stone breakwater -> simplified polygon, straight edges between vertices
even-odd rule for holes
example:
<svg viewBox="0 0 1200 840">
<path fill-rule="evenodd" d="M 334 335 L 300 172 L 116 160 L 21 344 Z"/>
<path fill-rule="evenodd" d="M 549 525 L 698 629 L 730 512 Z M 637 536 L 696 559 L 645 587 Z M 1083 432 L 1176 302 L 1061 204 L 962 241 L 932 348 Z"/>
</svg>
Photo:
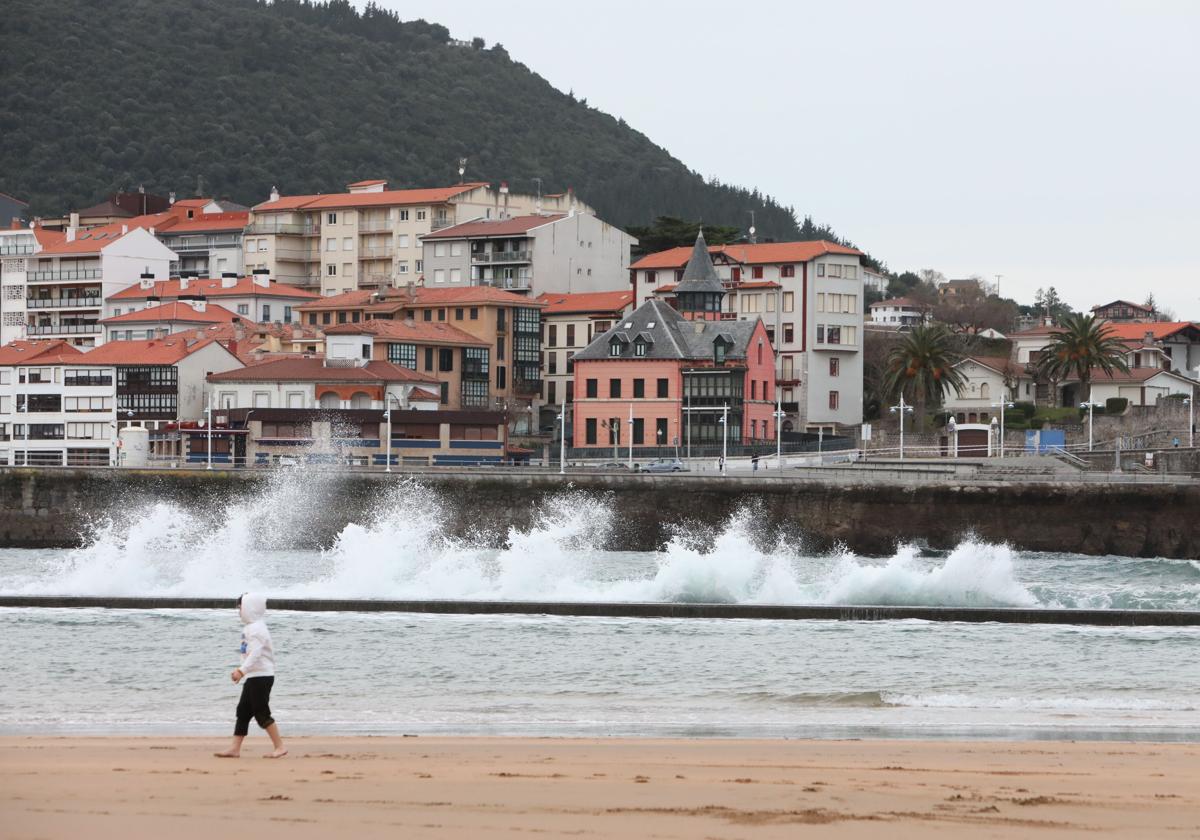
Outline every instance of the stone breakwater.
<svg viewBox="0 0 1200 840">
<path fill-rule="evenodd" d="M 446 531 L 503 543 L 510 527 L 527 528 L 540 505 L 568 489 L 603 495 L 614 513 L 609 548 L 645 551 L 659 548 L 675 533 L 711 529 L 747 507 L 765 534 L 783 531 L 816 552 L 842 545 L 859 554 L 891 555 L 898 543 L 913 542 L 947 550 L 969 536 L 1026 550 L 1194 559 L 1200 557 L 1200 484 L 1106 484 L 943 481 L 923 485 L 875 478 L 867 482 L 657 475 L 512 473 L 479 471 L 425 473 L 410 477 L 438 497 Z M 262 497 L 280 476 L 262 472 L 38 469 L 0 469 L 0 547 L 59 548 L 79 546 L 91 526 L 106 518 L 135 516 L 160 500 L 216 514 L 232 501 Z M 407 477 L 397 473 L 296 473 L 285 480 L 311 485 L 312 513 L 298 539 L 315 546 L 327 546 L 347 523 L 364 521 L 381 496 Z"/>
</svg>

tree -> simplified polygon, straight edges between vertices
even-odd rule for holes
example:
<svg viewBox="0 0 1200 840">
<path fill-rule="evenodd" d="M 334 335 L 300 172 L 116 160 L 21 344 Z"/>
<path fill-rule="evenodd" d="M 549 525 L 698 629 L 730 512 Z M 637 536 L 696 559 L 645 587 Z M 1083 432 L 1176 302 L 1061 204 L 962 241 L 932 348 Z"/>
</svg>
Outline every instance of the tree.
<svg viewBox="0 0 1200 840">
<path fill-rule="evenodd" d="M 1091 398 L 1090 388 L 1093 372 L 1097 369 L 1110 376 L 1115 371 L 1128 372 L 1129 368 L 1124 358 L 1126 348 L 1108 327 L 1106 322 L 1098 321 L 1091 315 L 1070 314 L 1063 319 L 1058 330 L 1052 333 L 1050 341 L 1035 364 L 1035 370 L 1039 378 L 1059 382 L 1071 376 L 1076 377 L 1080 383 L 1081 398 L 1087 403 Z"/>
<path fill-rule="evenodd" d="M 1151 311 L 1151 318 L 1155 321 L 1175 321 L 1175 313 L 1170 309 L 1159 305 L 1152 291 L 1148 295 L 1143 305 Z"/>
<path fill-rule="evenodd" d="M 985 293 L 982 287 L 963 289 L 957 294 L 940 298 L 934 308 L 933 315 L 935 319 L 952 326 L 959 332 L 970 334 L 976 334 L 990 328 L 1002 332 L 1010 331 L 1016 318 L 1017 310 L 1016 304 Z"/>
<path fill-rule="evenodd" d="M 934 323 L 915 327 L 903 336 L 888 354 L 884 383 L 889 399 L 903 394 L 914 407 L 918 431 L 924 431 L 926 407 L 930 400 L 938 403 L 949 388 L 960 394 L 967 381 L 955 367 L 963 358 L 955 348 L 954 334 L 943 324 Z"/>
<path fill-rule="evenodd" d="M 736 241 L 742 237 L 741 229 L 733 226 L 715 225 L 683 220 L 672 216 L 658 216 L 650 226 L 629 226 L 627 231 L 639 240 L 636 250 L 637 254 L 647 254 L 682 246 L 690 247 L 695 241 L 699 230 L 703 225 L 705 240 L 711 245 L 718 245 Z"/>
</svg>

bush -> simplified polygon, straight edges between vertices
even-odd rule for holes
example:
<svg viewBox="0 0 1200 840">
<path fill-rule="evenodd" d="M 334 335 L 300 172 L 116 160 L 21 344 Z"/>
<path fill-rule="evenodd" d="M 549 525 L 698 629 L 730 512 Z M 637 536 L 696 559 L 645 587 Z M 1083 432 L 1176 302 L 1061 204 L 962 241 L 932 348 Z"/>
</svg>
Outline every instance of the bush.
<svg viewBox="0 0 1200 840">
<path fill-rule="evenodd" d="M 1115 397 L 1106 399 L 1105 408 L 1105 414 L 1118 415 L 1122 414 L 1127 410 L 1129 402 L 1127 398 Z"/>
<path fill-rule="evenodd" d="M 1029 420 L 1029 429 L 1041 430 L 1046 425 L 1046 418 L 1042 417 L 1034 417 Z"/>
<path fill-rule="evenodd" d="M 942 411 L 933 414 L 931 420 L 932 424 L 932 428 L 940 428 L 945 426 L 953 415 L 953 413 L 949 411 Z"/>
<path fill-rule="evenodd" d="M 1032 402 L 1016 402 L 1013 409 L 1011 411 L 1015 414 L 1023 414 L 1026 419 L 1032 418 L 1037 413 L 1037 406 Z"/>
</svg>

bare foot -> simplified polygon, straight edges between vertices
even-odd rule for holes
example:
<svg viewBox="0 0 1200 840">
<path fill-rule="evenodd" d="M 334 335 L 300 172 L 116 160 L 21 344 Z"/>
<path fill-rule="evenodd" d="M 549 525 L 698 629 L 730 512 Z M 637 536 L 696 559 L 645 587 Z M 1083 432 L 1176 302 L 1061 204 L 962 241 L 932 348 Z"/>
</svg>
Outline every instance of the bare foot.
<svg viewBox="0 0 1200 840">
<path fill-rule="evenodd" d="M 263 756 L 263 758 L 272 759 L 277 759 L 285 756 L 289 753 L 286 748 L 281 748 Z"/>
<path fill-rule="evenodd" d="M 241 753 L 231 750 L 226 751 L 213 753 L 215 757 L 224 758 L 239 758 Z"/>
</svg>

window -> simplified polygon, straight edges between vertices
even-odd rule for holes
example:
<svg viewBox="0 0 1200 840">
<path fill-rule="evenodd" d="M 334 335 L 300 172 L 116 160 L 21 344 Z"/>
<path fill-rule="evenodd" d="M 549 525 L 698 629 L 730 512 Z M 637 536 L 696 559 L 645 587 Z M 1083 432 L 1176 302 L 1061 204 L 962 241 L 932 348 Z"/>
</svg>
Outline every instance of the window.
<svg viewBox="0 0 1200 840">
<path fill-rule="evenodd" d="M 645 357 L 647 353 L 647 344 L 640 339 L 636 341 L 634 346 L 635 350 L 635 355 L 639 357 Z"/>
<path fill-rule="evenodd" d="M 548 338 L 547 347 L 557 347 L 557 326 L 552 324 L 548 326 L 547 332 Z"/>
<path fill-rule="evenodd" d="M 766 303 L 766 312 L 776 312 L 776 296 L 772 294 L 765 295 Z"/>
<path fill-rule="evenodd" d="M 545 354 L 546 358 L 546 368 L 548 373 L 552 375 L 557 373 L 557 358 L 558 354 L 555 352 L 549 352 Z"/>
<path fill-rule="evenodd" d="M 645 282 L 648 284 L 652 284 L 656 283 L 657 275 L 656 271 L 649 270 L 645 272 Z"/>
<path fill-rule="evenodd" d="M 462 279 L 461 269 L 453 268 L 449 272 L 449 282 L 454 283 L 461 283 Z"/>
<path fill-rule="evenodd" d="M 632 441 L 635 445 L 644 445 L 644 418 L 633 418 Z"/>
<path fill-rule="evenodd" d="M 427 348 L 424 349 L 424 370 L 427 372 L 432 372 L 434 368 L 434 353 L 433 348 Z"/>
<path fill-rule="evenodd" d="M 836 377 L 840 375 L 840 359 L 836 357 L 829 358 L 829 373 L 830 377 Z"/>
<path fill-rule="evenodd" d="M 421 220 L 425 220 L 427 217 L 427 211 L 423 209 L 416 211 L 416 219 L 420 221 Z"/>
<path fill-rule="evenodd" d="M 337 276 L 337 268 L 336 264 L 328 264 L 326 267 L 326 272 L 327 276 Z"/>
<path fill-rule="evenodd" d="M 596 418 L 587 418 L 585 422 L 585 441 L 586 445 L 595 445 L 597 442 L 597 422 Z"/>
<path fill-rule="evenodd" d="M 327 238 L 326 243 L 326 251 L 331 252 L 336 250 L 336 238 Z"/>
<path fill-rule="evenodd" d="M 446 319 L 446 314 L 447 310 L 444 308 L 439 308 L 437 311 L 437 320 L 443 323 Z"/>
<path fill-rule="evenodd" d="M 783 278 L 790 278 L 795 276 L 795 265 L 788 264 L 780 266 L 780 276 Z"/>
<path fill-rule="evenodd" d="M 347 322 L 347 312 L 341 311 L 337 313 L 337 323 L 342 324 Z"/>
<path fill-rule="evenodd" d="M 470 320 L 478 320 L 479 312 L 478 307 L 471 307 L 469 311 L 469 316 Z"/>
<path fill-rule="evenodd" d="M 828 325 L 826 331 L 826 343 L 831 344 L 841 344 L 841 327 L 836 325 Z"/>
<path fill-rule="evenodd" d="M 455 320 L 460 321 L 464 319 L 465 312 L 464 308 L 460 307 L 455 307 Z"/>
<path fill-rule="evenodd" d="M 816 342 L 819 344 L 825 343 L 825 326 L 819 323 L 816 327 Z"/>
<path fill-rule="evenodd" d="M 333 212 L 327 213 L 326 223 L 332 225 L 337 224 L 337 213 Z"/>
<path fill-rule="evenodd" d="M 269 322 L 271 319 L 271 314 L 270 305 L 264 304 L 262 308 L 262 322 Z"/>
<path fill-rule="evenodd" d="M 285 305 L 283 308 L 283 319 L 284 323 L 292 323 L 292 307 Z"/>
<path fill-rule="evenodd" d="M 657 378 L 657 398 L 664 399 L 669 396 L 669 379 L 665 378 Z"/>
<path fill-rule="evenodd" d="M 610 378 L 609 393 L 610 398 L 621 398 L 621 379 L 617 378 Z"/>
<path fill-rule="evenodd" d="M 838 410 L 839 406 L 839 391 L 830 391 L 828 398 L 828 406 L 830 410 Z"/>
<path fill-rule="evenodd" d="M 763 279 L 764 275 L 764 270 L 763 266 L 752 266 L 752 279 L 758 280 Z"/>
<path fill-rule="evenodd" d="M 439 349 L 439 372 L 448 372 L 453 371 L 453 350 L 449 348 Z"/>
<path fill-rule="evenodd" d="M 816 312 L 826 312 L 826 293 L 816 293 Z"/>
<path fill-rule="evenodd" d="M 413 370 L 417 370 L 417 345 L 410 343 L 389 343 L 387 346 L 387 360 L 392 363 Z"/>
<path fill-rule="evenodd" d="M 751 380 L 751 400 L 758 400 L 758 382 L 755 380 Z"/>
<path fill-rule="evenodd" d="M 819 278 L 825 276 L 826 270 L 826 266 L 822 263 L 818 263 L 816 267 L 816 274 Z"/>
<path fill-rule="evenodd" d="M 718 365 L 724 364 L 726 357 L 727 348 L 725 342 L 719 338 L 714 343 L 714 363 Z"/>
<path fill-rule="evenodd" d="M 611 357 L 620 357 L 623 348 L 623 344 L 621 341 L 614 338 L 610 343 L 610 350 L 609 352 Z"/>
<path fill-rule="evenodd" d="M 741 280 L 741 267 L 735 267 L 731 269 L 731 279 L 733 283 L 739 283 Z"/>
<path fill-rule="evenodd" d="M 586 379 L 585 388 L 586 397 L 594 399 L 598 397 L 598 379 Z"/>
<path fill-rule="evenodd" d="M 345 237 L 343 240 L 343 251 L 350 251 L 354 249 L 353 238 L 351 237 Z"/>
<path fill-rule="evenodd" d="M 856 266 L 848 265 L 844 267 L 844 277 L 848 279 L 857 279 L 858 273 L 858 267 Z"/>
<path fill-rule="evenodd" d="M 785 323 L 783 326 L 783 343 L 788 344 L 793 343 L 794 339 L 794 323 Z"/>
<path fill-rule="evenodd" d="M 760 295 L 756 294 L 744 294 L 742 297 L 742 313 L 757 313 L 759 310 L 759 303 Z"/>
<path fill-rule="evenodd" d="M 433 309 L 424 309 L 423 312 L 423 320 L 427 322 L 432 321 L 433 313 Z"/>
<path fill-rule="evenodd" d="M 405 209 L 401 209 L 399 212 L 399 221 L 409 221 L 409 210 Z"/>
<path fill-rule="evenodd" d="M 546 400 L 551 405 L 558 404 L 557 396 L 556 381 L 551 380 L 547 382 Z"/>
<path fill-rule="evenodd" d="M 660 446 L 667 445 L 669 442 L 667 438 L 668 432 L 668 418 L 657 418 L 655 422 L 656 426 L 656 436 L 655 443 Z"/>
<path fill-rule="evenodd" d="M 99 411 L 107 411 L 112 409 L 112 399 L 105 397 L 63 397 L 63 410 L 69 413 Z"/>
<path fill-rule="evenodd" d="M 496 369 L 497 373 L 496 380 L 496 386 L 498 390 L 503 390 L 507 387 L 506 372 L 506 367 L 498 365 Z"/>
<path fill-rule="evenodd" d="M 423 271 L 423 260 L 419 259 L 414 261 L 414 268 L 415 272 L 420 273 Z"/>
<path fill-rule="evenodd" d="M 397 248 L 409 248 L 409 234 L 399 234 L 397 237 Z"/>
<path fill-rule="evenodd" d="M 505 361 L 505 339 L 502 337 L 498 337 L 496 343 L 496 355 L 497 361 Z"/>
<path fill-rule="evenodd" d="M 782 296 L 783 310 L 785 312 L 794 312 L 794 292 L 784 292 Z"/>
<path fill-rule="evenodd" d="M 502 331 L 506 330 L 506 319 L 507 309 L 503 308 L 498 308 L 496 315 L 496 327 L 497 331 Z"/>
<path fill-rule="evenodd" d="M 575 324 L 568 324 L 566 327 L 566 339 L 565 346 L 570 347 L 575 347 Z"/>
<path fill-rule="evenodd" d="M 842 338 L 842 344 L 851 346 L 856 345 L 856 332 L 857 328 L 854 326 L 847 326 L 842 328 L 843 333 Z"/>
<path fill-rule="evenodd" d="M 443 257 L 447 256 L 447 245 L 443 242 L 437 242 L 434 246 L 434 257 Z"/>
<path fill-rule="evenodd" d="M 450 243 L 450 256 L 454 257 L 463 255 L 463 251 L 464 243 L 459 241 Z"/>
<path fill-rule="evenodd" d="M 633 398 L 645 398 L 645 380 L 641 378 L 635 378 L 633 381 Z"/>
</svg>

